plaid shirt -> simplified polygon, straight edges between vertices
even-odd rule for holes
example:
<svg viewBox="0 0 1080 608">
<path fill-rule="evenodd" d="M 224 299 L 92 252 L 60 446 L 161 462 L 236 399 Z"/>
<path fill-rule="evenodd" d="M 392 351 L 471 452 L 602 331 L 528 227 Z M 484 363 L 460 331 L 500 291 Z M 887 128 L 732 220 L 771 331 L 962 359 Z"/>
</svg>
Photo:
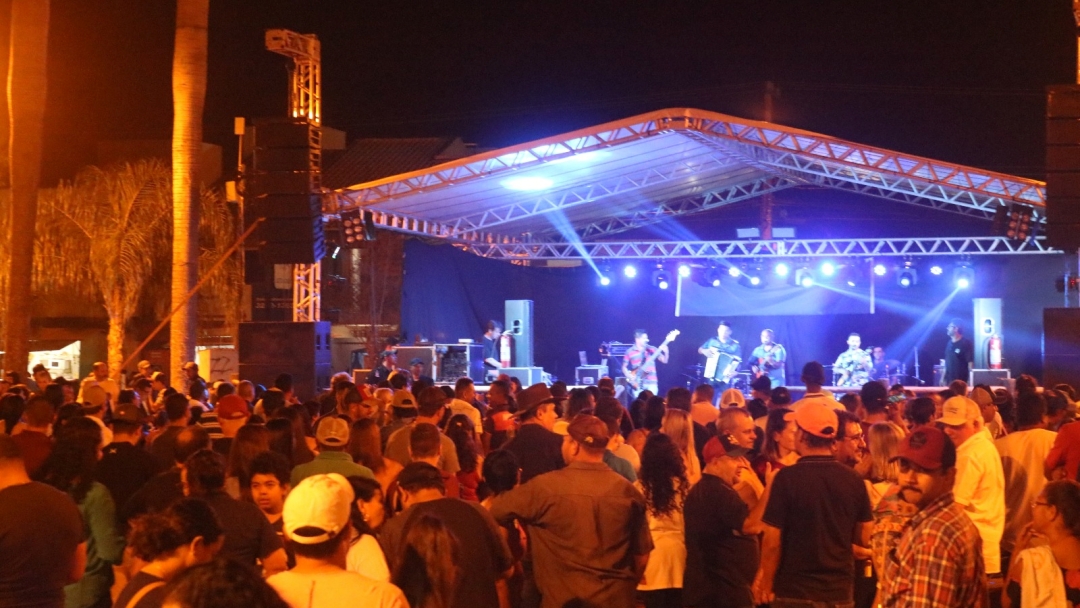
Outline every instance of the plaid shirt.
<svg viewBox="0 0 1080 608">
<path fill-rule="evenodd" d="M 979 532 L 950 492 L 940 497 L 911 519 L 894 549 L 887 557 L 882 592 L 885 606 L 889 608 L 923 608 L 942 607 L 957 608 L 980 607 L 988 605 L 987 588 Z"/>
</svg>

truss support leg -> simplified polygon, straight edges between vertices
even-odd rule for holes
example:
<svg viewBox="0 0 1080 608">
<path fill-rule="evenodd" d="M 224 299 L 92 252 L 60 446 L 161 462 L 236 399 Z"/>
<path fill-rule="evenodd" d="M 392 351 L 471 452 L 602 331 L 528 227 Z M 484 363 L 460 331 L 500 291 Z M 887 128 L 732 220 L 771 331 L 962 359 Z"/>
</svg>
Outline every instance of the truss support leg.
<svg viewBox="0 0 1080 608">
<path fill-rule="evenodd" d="M 321 283 L 320 279 L 321 273 L 321 261 L 314 264 L 294 265 L 293 270 L 293 302 L 292 306 L 294 322 L 311 322 L 320 321 Z"/>
</svg>

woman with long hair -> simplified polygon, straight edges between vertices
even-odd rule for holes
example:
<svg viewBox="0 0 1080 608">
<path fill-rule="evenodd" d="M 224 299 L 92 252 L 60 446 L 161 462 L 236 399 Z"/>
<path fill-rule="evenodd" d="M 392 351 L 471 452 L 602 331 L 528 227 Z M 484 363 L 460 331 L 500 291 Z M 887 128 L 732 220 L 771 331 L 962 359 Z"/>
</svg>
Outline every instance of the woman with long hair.
<svg viewBox="0 0 1080 608">
<path fill-rule="evenodd" d="M 116 509 L 108 489 L 95 480 L 96 466 L 101 456 L 101 430 L 98 423 L 80 416 L 71 419 L 54 430 L 55 442 L 52 451 L 37 473 L 37 479 L 69 495 L 75 501 L 82 516 L 87 534 L 87 560 L 83 576 L 79 581 L 65 587 L 65 608 L 95 608 L 108 605 L 113 577 L 112 565 L 122 561 L 124 543 L 116 528 Z"/>
<path fill-rule="evenodd" d="M 899 425 L 891 422 L 880 422 L 872 425 L 867 433 L 869 458 L 871 462 L 870 478 L 865 483 L 873 510 L 873 522 L 871 534 L 870 556 L 873 567 L 878 579 L 878 590 L 884 586 L 886 556 L 894 548 L 906 525 L 915 512 L 914 506 L 902 500 L 900 494 L 898 464 L 891 461 L 898 453 L 899 445 L 906 433 Z"/>
<path fill-rule="evenodd" d="M 381 442 L 380 429 L 375 420 L 368 418 L 354 421 L 351 427 L 350 438 L 347 450 L 355 462 L 371 469 L 381 487 L 384 495 L 403 468 L 401 464 L 384 456 Z"/>
<path fill-rule="evenodd" d="M 460 468 L 456 475 L 459 485 L 460 498 L 465 500 L 478 501 L 477 490 L 482 480 L 482 471 L 483 457 L 479 455 L 478 443 L 475 434 L 475 426 L 465 414 L 458 414 L 451 417 L 447 425 L 446 434 L 454 443 Z"/>
<path fill-rule="evenodd" d="M 351 476 L 347 478 L 353 490 L 355 498 L 350 510 L 350 521 L 355 533 L 350 542 L 346 560 L 346 569 L 363 575 L 374 580 L 390 581 L 390 572 L 384 554 L 375 536 L 385 520 L 385 507 L 383 503 L 384 494 L 381 485 L 375 480 L 357 476 Z"/>
<path fill-rule="evenodd" d="M 641 467 L 636 485 L 645 498 L 647 518 L 654 548 L 650 554 L 643 578 L 637 587 L 642 593 L 646 608 L 681 608 L 681 592 L 686 559 L 686 547 L 684 535 L 683 503 L 690 486 L 686 472 L 684 451 L 668 434 L 660 433 L 649 436 L 643 449 Z"/>
<path fill-rule="evenodd" d="M 795 449 L 796 422 L 785 420 L 785 415 L 792 412 L 787 408 L 775 408 L 768 411 L 764 435 L 764 444 L 762 452 L 751 464 L 754 471 L 764 484 L 767 465 L 772 465 L 773 470 L 793 465 L 799 457 Z"/>
<path fill-rule="evenodd" d="M 1080 604 L 1080 484 L 1072 480 L 1059 480 L 1048 483 L 1033 504 L 1032 521 L 1023 531 L 1017 541 L 1008 571 L 1006 590 L 1001 599 L 1003 608 L 1022 608 L 1026 606 L 1074 606 Z M 1047 542 L 1038 546 L 1030 546 L 1032 535 L 1037 535 Z"/>
<path fill-rule="evenodd" d="M 691 487 L 700 480 L 702 473 L 701 465 L 694 446 L 693 429 L 693 424 L 688 412 L 675 409 L 668 409 L 663 416 L 660 429 L 661 433 L 670 437 L 679 450 L 683 457 L 686 468 L 686 476 Z"/>
<path fill-rule="evenodd" d="M 262 425 L 245 424 L 238 431 L 232 442 L 227 460 L 226 469 L 225 491 L 234 499 L 252 501 L 250 486 L 251 481 L 250 466 L 255 457 L 264 452 L 270 451 L 269 439 L 270 435 L 268 430 Z"/>
<path fill-rule="evenodd" d="M 317 446 L 314 438 L 310 433 L 310 428 L 308 423 L 297 408 L 291 406 L 287 406 L 278 409 L 271 418 L 282 418 L 290 421 L 294 436 L 294 466 L 313 461 L 315 456 L 314 450 Z"/>
<path fill-rule="evenodd" d="M 225 537 L 213 511 L 204 501 L 188 498 L 176 502 L 164 512 L 142 515 L 131 522 L 127 542 L 134 555 L 145 564 L 126 584 L 113 604 L 117 608 L 142 608 L 161 605 L 164 598 L 164 585 L 185 569 L 212 560 L 222 545 Z"/>
<path fill-rule="evenodd" d="M 399 554 L 395 560 L 392 582 L 403 591 L 411 608 L 449 608 L 453 602 L 459 578 L 458 560 L 460 552 L 458 540 L 444 523 L 434 515 L 425 513 L 418 516 L 409 526 Z"/>
<path fill-rule="evenodd" d="M 295 465 L 294 458 L 296 453 L 295 447 L 295 437 L 292 423 L 288 420 L 281 418 L 275 418 L 266 422 L 264 426 L 268 433 L 268 440 L 269 450 L 283 455 L 288 459 L 290 471 Z"/>
</svg>

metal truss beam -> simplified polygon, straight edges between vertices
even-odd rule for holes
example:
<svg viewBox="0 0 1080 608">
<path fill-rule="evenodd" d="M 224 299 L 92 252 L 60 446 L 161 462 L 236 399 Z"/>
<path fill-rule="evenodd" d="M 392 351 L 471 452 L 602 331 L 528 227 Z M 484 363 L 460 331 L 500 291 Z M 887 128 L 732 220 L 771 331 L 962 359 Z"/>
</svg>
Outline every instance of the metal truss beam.
<svg viewBox="0 0 1080 608">
<path fill-rule="evenodd" d="M 454 230 L 452 236 L 456 237 L 463 233 L 470 233 L 519 220 L 600 201 L 609 197 L 691 176 L 738 166 L 742 163 L 711 154 L 699 162 L 682 162 L 668 167 L 652 168 L 606 180 L 592 182 L 579 187 L 562 190 L 528 201 L 485 210 L 479 213 L 462 217 L 450 224 Z"/>
<path fill-rule="evenodd" d="M 294 322 L 310 322 L 319 321 L 321 317 L 320 307 L 321 293 L 321 262 L 308 265 L 297 264 L 293 266 L 293 296 L 292 305 Z"/>
<path fill-rule="evenodd" d="M 899 257 L 1058 254 L 1063 252 L 1049 247 L 1042 237 L 1019 242 L 1002 237 L 958 237 L 950 238 L 829 239 L 712 241 L 656 241 L 567 243 L 491 244 L 462 244 L 463 248 L 483 257 L 513 261 L 577 259 L 638 259 L 661 260 L 789 258 L 854 257 Z"/>
<path fill-rule="evenodd" d="M 790 129 L 766 123 L 742 123 L 729 120 L 695 116 L 687 116 L 682 119 L 684 127 L 722 139 L 773 151 L 784 157 L 797 158 L 803 161 L 789 166 L 803 171 L 817 162 L 823 166 L 842 167 L 849 169 L 851 177 L 857 172 L 876 174 L 888 183 L 885 187 L 898 187 L 914 194 L 925 192 L 922 188 L 907 186 L 901 180 L 908 180 L 911 184 L 920 183 L 968 194 L 970 199 L 1016 203 L 1035 207 L 1040 215 L 1045 207 L 1045 189 L 1040 182 L 987 171 L 976 171 L 963 166 L 851 143 L 808 132 Z M 953 204 L 962 204 L 954 200 L 943 200 Z"/>
<path fill-rule="evenodd" d="M 423 170 L 383 179 L 366 185 L 363 189 L 355 190 L 346 189 L 341 192 L 356 206 L 367 206 L 389 199 L 420 191 L 427 192 L 449 187 L 462 181 L 486 176 L 496 172 L 526 168 L 563 159 L 620 144 L 634 141 L 669 130 L 662 121 L 648 120 L 641 123 L 622 125 L 609 130 L 594 133 L 583 130 L 562 136 L 539 140 L 530 148 L 480 156 L 476 161 L 464 164 L 453 164 L 443 169 Z"/>
<path fill-rule="evenodd" d="M 578 230 L 578 234 L 582 239 L 610 235 L 657 223 L 670 218 L 690 215 L 788 188 L 798 184 L 783 177 L 768 176 L 747 182 L 708 192 L 703 195 L 664 202 L 654 208 L 629 215 L 613 217 L 589 224 Z"/>
<path fill-rule="evenodd" d="M 449 241 L 466 241 L 482 243 L 521 243 L 523 239 L 496 234 L 486 231 L 477 231 L 456 233 L 454 227 L 444 223 L 416 218 L 406 214 L 392 213 L 367 209 L 376 227 L 415 236 L 441 239 Z M 323 206 L 324 214 L 334 216 L 351 207 L 351 202 L 346 199 L 341 192 L 332 192 Z"/>
</svg>

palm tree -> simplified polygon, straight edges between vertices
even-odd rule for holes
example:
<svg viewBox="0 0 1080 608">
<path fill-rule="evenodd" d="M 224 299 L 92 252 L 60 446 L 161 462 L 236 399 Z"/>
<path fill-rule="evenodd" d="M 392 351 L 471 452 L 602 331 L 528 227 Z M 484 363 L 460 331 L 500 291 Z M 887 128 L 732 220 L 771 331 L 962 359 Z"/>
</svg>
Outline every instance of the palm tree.
<svg viewBox="0 0 1080 608">
<path fill-rule="evenodd" d="M 171 300 L 173 307 L 180 305 L 196 283 L 199 257 L 198 240 L 199 212 L 198 189 L 195 183 L 198 156 L 202 140 L 202 122 L 207 76 L 207 48 L 209 0 L 177 0 L 177 18 L 172 78 L 173 86 L 174 114 L 172 149 L 173 238 Z M 187 384 L 180 366 L 194 356 L 197 312 L 197 301 L 193 298 L 173 316 L 170 326 L 170 367 L 173 386 L 184 388 Z"/>
<path fill-rule="evenodd" d="M 169 170 L 161 160 L 149 160 L 102 169 L 95 167 L 83 168 L 72 183 L 62 183 L 51 193 L 42 195 L 41 247 L 39 254 L 42 284 L 52 276 L 53 285 L 43 285 L 46 289 L 88 296 L 99 295 L 110 320 L 107 340 L 110 377 L 119 379 L 127 326 L 138 310 L 148 283 L 164 274 L 164 264 L 154 264 L 154 251 L 167 250 L 170 222 Z"/>
<path fill-rule="evenodd" d="M 31 310 L 31 282 L 38 187 L 40 179 L 46 86 L 46 71 L 50 0 L 12 0 L 11 9 L 10 61 L 7 86 L 11 145 L 9 151 L 11 193 L 8 216 L 8 254 L 4 338 L 5 353 L 4 368 L 24 372 L 28 366 Z"/>
</svg>

